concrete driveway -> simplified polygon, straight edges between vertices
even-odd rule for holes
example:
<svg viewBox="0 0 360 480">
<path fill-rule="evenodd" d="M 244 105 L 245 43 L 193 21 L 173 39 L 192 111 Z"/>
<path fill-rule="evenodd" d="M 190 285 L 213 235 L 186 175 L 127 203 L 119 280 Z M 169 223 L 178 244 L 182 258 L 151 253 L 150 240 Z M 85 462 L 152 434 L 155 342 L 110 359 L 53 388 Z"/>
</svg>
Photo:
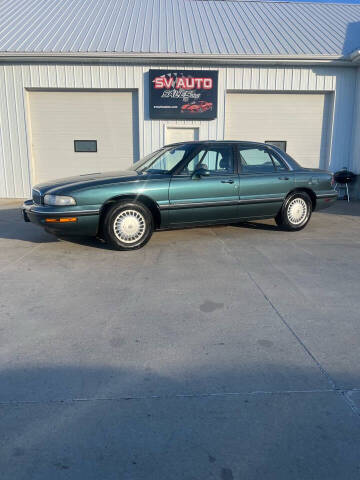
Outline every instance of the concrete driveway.
<svg viewBox="0 0 360 480">
<path fill-rule="evenodd" d="M 0 474 L 1 480 L 36 479 L 136 480 L 333 479 L 360 479 L 360 203 L 339 202 L 331 209 L 314 215 L 306 230 L 295 233 L 280 232 L 271 221 L 243 225 L 156 233 L 146 248 L 132 253 L 112 251 L 96 241 L 60 241 L 33 225 L 22 223 L 17 201 L 0 203 Z"/>
</svg>

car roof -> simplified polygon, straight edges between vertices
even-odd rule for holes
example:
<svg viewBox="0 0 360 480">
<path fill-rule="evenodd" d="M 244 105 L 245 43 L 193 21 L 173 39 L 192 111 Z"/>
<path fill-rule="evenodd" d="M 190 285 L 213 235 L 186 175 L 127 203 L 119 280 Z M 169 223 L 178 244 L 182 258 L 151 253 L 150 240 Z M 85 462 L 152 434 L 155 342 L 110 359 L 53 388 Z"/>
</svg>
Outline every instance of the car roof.
<svg viewBox="0 0 360 480">
<path fill-rule="evenodd" d="M 198 145 L 207 144 L 231 144 L 238 143 L 240 144 L 252 146 L 252 145 L 271 146 L 271 145 L 260 142 L 251 141 L 235 140 L 199 140 L 195 141 L 186 141 L 173 143 L 164 145 L 164 147 L 180 145 L 193 144 L 200 144 Z"/>
</svg>

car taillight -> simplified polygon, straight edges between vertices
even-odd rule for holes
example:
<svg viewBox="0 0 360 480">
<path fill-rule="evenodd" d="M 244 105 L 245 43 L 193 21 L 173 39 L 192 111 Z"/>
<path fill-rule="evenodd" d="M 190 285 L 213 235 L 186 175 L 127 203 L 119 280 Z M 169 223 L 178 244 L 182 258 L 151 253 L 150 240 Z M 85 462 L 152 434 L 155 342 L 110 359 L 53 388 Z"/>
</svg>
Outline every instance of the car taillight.
<svg viewBox="0 0 360 480">
<path fill-rule="evenodd" d="M 335 183 L 334 176 L 332 173 L 331 177 L 331 181 L 330 182 L 332 187 L 334 187 Z"/>
</svg>

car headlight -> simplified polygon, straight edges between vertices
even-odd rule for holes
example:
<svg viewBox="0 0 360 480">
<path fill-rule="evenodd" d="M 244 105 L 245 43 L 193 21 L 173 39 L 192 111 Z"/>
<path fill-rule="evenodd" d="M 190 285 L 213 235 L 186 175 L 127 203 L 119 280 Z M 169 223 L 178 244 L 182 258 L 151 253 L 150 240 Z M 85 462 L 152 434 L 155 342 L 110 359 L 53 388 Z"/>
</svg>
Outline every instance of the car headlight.
<svg viewBox="0 0 360 480">
<path fill-rule="evenodd" d="M 44 204 L 48 205 L 57 206 L 65 206 L 76 205 L 76 203 L 75 199 L 69 196 L 49 195 L 45 195 L 44 198 Z"/>
</svg>

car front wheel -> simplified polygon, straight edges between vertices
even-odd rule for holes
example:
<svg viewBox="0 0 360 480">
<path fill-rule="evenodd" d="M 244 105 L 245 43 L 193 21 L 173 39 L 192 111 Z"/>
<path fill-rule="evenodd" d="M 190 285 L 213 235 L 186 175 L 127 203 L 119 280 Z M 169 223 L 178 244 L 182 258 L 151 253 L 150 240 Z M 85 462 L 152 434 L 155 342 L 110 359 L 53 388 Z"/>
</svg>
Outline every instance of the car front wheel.
<svg viewBox="0 0 360 480">
<path fill-rule="evenodd" d="M 294 231 L 300 230 L 306 226 L 310 219 L 312 211 L 312 203 L 309 195 L 305 192 L 295 192 L 287 197 L 281 209 L 275 218 L 276 223 L 287 230 Z"/>
<path fill-rule="evenodd" d="M 103 231 L 105 240 L 115 248 L 119 250 L 132 250 L 140 248 L 146 244 L 151 238 L 154 228 L 154 223 L 152 214 L 146 206 L 137 202 L 120 202 L 111 207 L 106 214 L 104 221 Z"/>
</svg>

